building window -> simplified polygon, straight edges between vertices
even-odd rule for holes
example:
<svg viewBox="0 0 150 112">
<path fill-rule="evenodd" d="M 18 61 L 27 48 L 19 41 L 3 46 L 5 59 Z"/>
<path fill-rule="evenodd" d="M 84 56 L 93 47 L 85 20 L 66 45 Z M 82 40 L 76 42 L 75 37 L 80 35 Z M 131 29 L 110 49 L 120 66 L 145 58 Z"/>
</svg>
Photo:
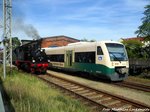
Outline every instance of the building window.
<svg viewBox="0 0 150 112">
<path fill-rule="evenodd" d="M 47 48 L 54 48 L 59 46 L 56 45 L 52 45 Z"/>
<path fill-rule="evenodd" d="M 75 62 L 84 63 L 95 63 L 95 52 L 94 51 L 92 52 L 76 52 L 75 55 Z"/>
</svg>

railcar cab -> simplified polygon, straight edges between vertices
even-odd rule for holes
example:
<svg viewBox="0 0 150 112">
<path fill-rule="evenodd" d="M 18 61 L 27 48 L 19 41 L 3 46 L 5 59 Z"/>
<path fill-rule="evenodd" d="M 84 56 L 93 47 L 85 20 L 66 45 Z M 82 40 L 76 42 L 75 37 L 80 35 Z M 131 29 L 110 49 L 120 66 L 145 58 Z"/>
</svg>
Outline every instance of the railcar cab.
<svg viewBox="0 0 150 112">
<path fill-rule="evenodd" d="M 99 44 L 101 45 L 97 45 L 97 58 L 96 63 L 102 65 L 104 65 L 102 70 L 96 72 L 102 72 L 100 73 L 105 74 L 106 78 L 108 78 L 112 81 L 121 81 L 125 79 L 126 77 L 127 79 L 128 73 L 129 65 L 127 53 L 125 48 L 124 45 L 118 42 L 109 41 L 107 42 L 103 42 Z"/>
</svg>

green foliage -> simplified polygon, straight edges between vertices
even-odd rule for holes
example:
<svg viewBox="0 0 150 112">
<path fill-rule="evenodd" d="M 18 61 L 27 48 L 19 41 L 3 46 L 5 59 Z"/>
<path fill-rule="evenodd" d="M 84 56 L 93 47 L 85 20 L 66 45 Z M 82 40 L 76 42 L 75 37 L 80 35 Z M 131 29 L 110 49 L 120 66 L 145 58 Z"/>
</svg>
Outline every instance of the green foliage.
<svg viewBox="0 0 150 112">
<path fill-rule="evenodd" d="M 89 40 L 85 38 L 84 38 L 79 41 L 84 42 L 96 42 L 96 40 L 92 39 L 93 40 Z"/>
<path fill-rule="evenodd" d="M 126 47 L 129 59 L 130 58 L 146 58 L 147 57 L 147 53 L 143 51 L 143 48 L 142 47 L 144 44 L 137 40 L 125 40 L 122 42 Z"/>
<path fill-rule="evenodd" d="M 137 35 L 141 37 L 145 37 L 147 39 L 145 40 L 150 40 L 150 5 L 147 5 L 145 8 L 144 15 L 146 16 L 142 18 L 142 25 L 139 26 L 137 31 L 135 32 Z"/>
<path fill-rule="evenodd" d="M 144 51 L 147 55 L 147 58 L 150 58 L 150 45 L 147 46 L 143 48 L 143 53 Z"/>
<path fill-rule="evenodd" d="M 18 37 L 13 37 L 12 39 L 12 43 L 13 49 L 16 48 L 16 47 L 21 45 L 20 41 Z"/>
<path fill-rule="evenodd" d="M 16 47 L 21 45 L 21 43 L 18 37 L 12 37 L 12 43 L 13 49 L 16 48 Z M 2 41 L 0 41 L 0 44 L 2 44 Z M 6 40 L 9 41 L 9 40 L 10 39 Z"/>
<path fill-rule="evenodd" d="M 89 110 L 83 105 L 79 102 L 68 97 L 64 95 L 58 91 L 52 88 L 37 78 L 34 77 L 25 73 L 17 72 L 19 71 L 14 70 L 13 75 L 9 75 L 3 82 L 5 89 L 11 100 L 11 102 L 14 107 L 16 112 L 88 112 Z"/>
</svg>

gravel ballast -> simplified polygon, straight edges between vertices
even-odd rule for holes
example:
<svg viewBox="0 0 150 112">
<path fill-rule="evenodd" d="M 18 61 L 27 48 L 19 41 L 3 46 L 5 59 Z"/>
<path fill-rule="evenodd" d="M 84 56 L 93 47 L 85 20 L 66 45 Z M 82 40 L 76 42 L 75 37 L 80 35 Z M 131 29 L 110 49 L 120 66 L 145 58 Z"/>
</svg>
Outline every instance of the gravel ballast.
<svg viewBox="0 0 150 112">
<path fill-rule="evenodd" d="M 98 82 L 99 81 L 94 81 L 87 79 L 75 76 L 73 76 L 63 73 L 53 71 L 49 70 L 48 69 L 48 73 L 61 77 L 63 77 L 67 79 L 75 81 L 85 85 L 87 85 L 93 88 L 101 90 L 115 94 L 131 99 L 132 99 L 145 104 L 150 105 L 150 93 L 145 92 L 132 89 L 121 87 L 115 86 L 108 83 Z"/>
</svg>

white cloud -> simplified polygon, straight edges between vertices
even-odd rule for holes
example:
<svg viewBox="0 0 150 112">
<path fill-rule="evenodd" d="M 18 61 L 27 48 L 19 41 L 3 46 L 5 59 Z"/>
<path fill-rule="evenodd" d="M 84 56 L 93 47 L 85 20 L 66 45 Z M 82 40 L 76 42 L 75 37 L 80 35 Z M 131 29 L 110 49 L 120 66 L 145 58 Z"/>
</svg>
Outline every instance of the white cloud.
<svg viewBox="0 0 150 112">
<path fill-rule="evenodd" d="M 41 36 L 43 37 L 60 35 L 64 35 L 79 39 L 81 39 L 86 38 L 90 40 L 93 39 L 98 40 L 96 41 L 103 40 L 118 40 L 123 37 L 130 37 L 134 36 L 134 33 L 130 33 L 133 32 L 132 29 L 133 28 L 127 28 L 129 29 L 123 28 L 118 28 L 114 30 L 115 29 L 110 28 L 96 27 L 97 26 L 93 27 L 78 26 L 74 25 L 68 25 L 64 27 L 62 26 L 52 26 L 52 24 L 49 28 L 41 27 L 42 26 L 37 26 L 38 29 L 42 29 L 40 31 Z M 130 30 L 131 30 L 131 32 L 127 31 Z"/>
<path fill-rule="evenodd" d="M 38 30 L 41 35 L 42 36 L 61 35 L 65 35 L 73 37 L 80 39 L 84 38 L 100 40 L 105 38 L 108 39 L 114 39 L 114 38 L 118 39 L 124 37 L 130 37 L 135 36 L 134 32 L 136 29 L 140 24 L 140 19 L 141 19 L 143 15 L 142 14 L 144 10 L 144 6 L 147 4 L 149 0 L 112 0 L 114 1 L 106 0 L 94 0 L 96 1 L 90 0 L 24 0 L 24 2 L 21 0 L 16 0 L 20 2 L 20 4 L 15 3 L 15 5 L 19 6 L 21 11 L 19 12 L 23 12 L 26 17 L 25 23 L 29 24 L 33 24 Z M 15 36 L 16 34 L 20 36 L 25 37 L 24 33 L 19 33 L 17 32 L 12 34 Z M 42 10 L 44 12 L 38 12 Z"/>
</svg>

